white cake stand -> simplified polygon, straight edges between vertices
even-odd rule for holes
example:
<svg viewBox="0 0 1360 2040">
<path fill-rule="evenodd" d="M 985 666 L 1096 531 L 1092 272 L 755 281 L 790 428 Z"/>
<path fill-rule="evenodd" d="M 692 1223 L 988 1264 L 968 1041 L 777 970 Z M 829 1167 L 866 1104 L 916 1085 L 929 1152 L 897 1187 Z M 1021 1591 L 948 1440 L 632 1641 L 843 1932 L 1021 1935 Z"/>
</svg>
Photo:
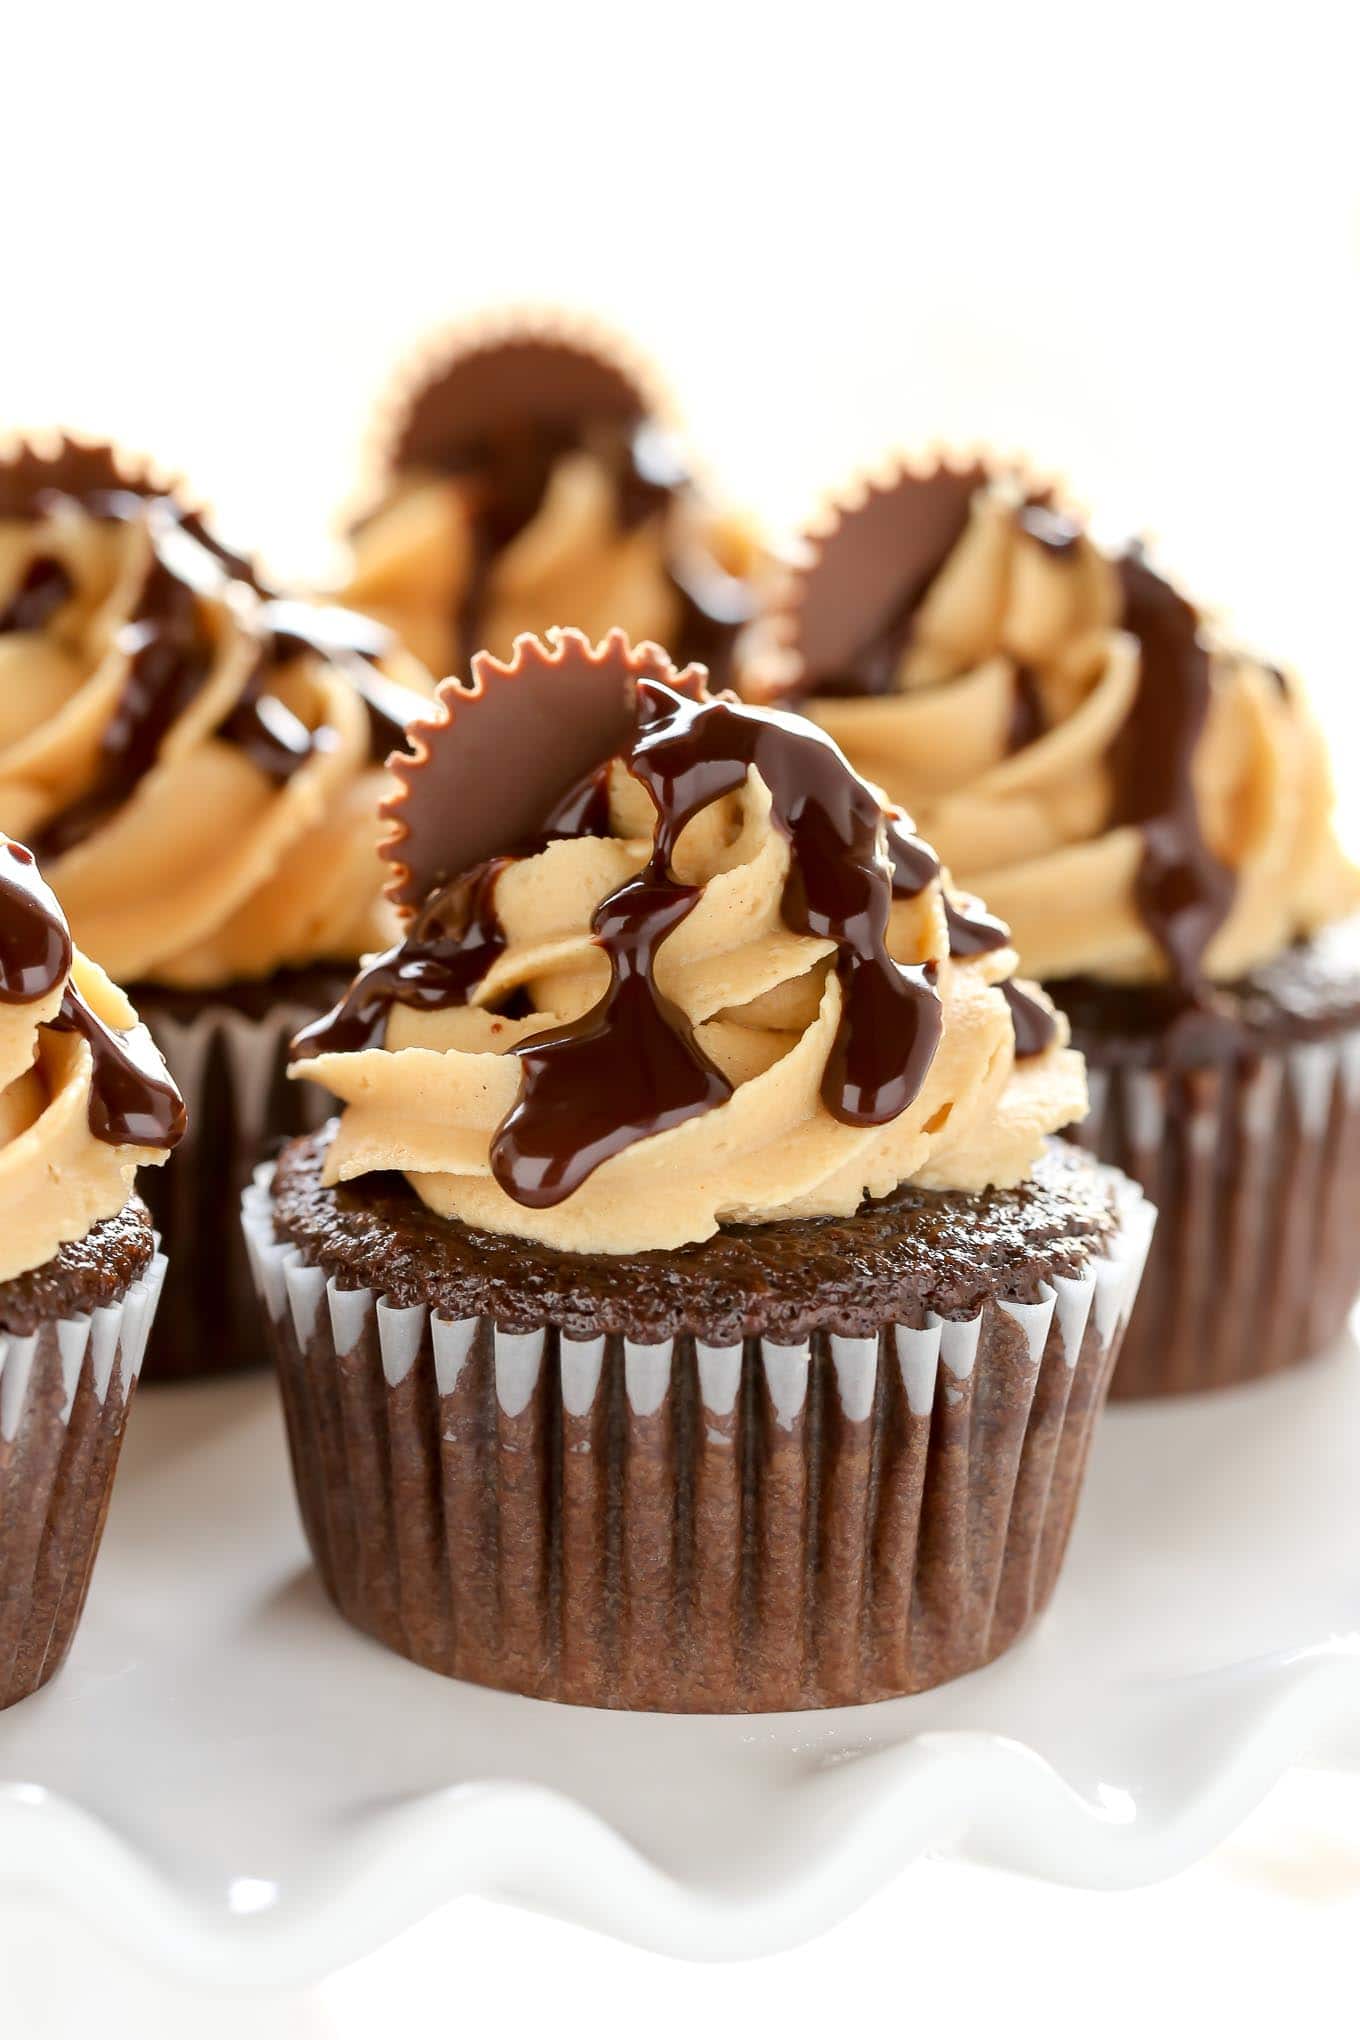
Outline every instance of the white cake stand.
<svg viewBox="0 0 1360 2040">
<path fill-rule="evenodd" d="M 924 1850 L 945 1851 L 1071 1883 L 1115 1888 L 1169 1876 L 1217 1846 L 1292 1764 L 1360 1760 L 1360 1354 L 1352 1341 L 1293 1377 L 1199 1401 L 1111 1410 L 1104 1422 L 1070 1559 L 1054 1607 L 1035 1637 L 994 1667 L 929 1696 L 832 1713 L 722 1719 L 607 1715 L 494 1695 L 425 1674 L 351 1632 L 329 1609 L 309 1569 L 293 1507 L 275 1390 L 268 1380 L 140 1393 L 89 1608 L 69 1666 L 51 1688 L 0 1718 L 0 1887 L 58 1908 L 164 1972 L 207 1989 L 280 1990 L 318 1979 L 462 1892 L 513 1898 L 677 1956 L 750 1956 L 800 1942 L 843 1916 Z"/>
</svg>

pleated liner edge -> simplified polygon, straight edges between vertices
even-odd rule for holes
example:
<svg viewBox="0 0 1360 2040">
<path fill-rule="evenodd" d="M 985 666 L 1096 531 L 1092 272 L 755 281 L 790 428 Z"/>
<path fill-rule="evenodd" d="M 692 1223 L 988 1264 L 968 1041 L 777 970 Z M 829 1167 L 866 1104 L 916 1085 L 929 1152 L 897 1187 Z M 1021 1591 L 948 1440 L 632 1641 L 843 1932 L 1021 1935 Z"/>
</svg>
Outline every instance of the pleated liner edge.
<svg viewBox="0 0 1360 2040">
<path fill-rule="evenodd" d="M 1067 1543 L 1092 1438 L 1153 1227 L 1152 1208 L 1128 1185 L 1116 1247 L 1079 1278 L 1059 1278 L 1034 1305 L 990 1299 L 972 1320 L 886 1326 L 876 1339 L 815 1334 L 801 1345 L 572 1340 L 551 1329 L 509 1335 L 484 1318 L 453 1322 L 338 1283 L 273 1234 L 267 1167 L 244 1197 L 243 1225 L 277 1360 L 301 1515 L 322 1580 L 341 1614 L 392 1649 L 438 1672 L 527 1695 L 590 1705 L 676 1711 L 765 1711 L 861 1702 L 920 1690 L 989 1662 L 1021 1635 L 1050 1599 Z"/>
</svg>

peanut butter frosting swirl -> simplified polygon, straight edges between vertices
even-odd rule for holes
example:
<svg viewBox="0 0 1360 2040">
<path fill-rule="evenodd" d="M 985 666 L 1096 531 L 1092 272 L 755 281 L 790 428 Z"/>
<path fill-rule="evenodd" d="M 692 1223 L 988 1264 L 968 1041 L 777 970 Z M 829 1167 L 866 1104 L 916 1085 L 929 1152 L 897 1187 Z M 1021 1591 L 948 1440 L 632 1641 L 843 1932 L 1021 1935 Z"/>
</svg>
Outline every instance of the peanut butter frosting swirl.
<svg viewBox="0 0 1360 2040">
<path fill-rule="evenodd" d="M 66 918 L 27 847 L 0 835 L 0 1283 L 44 1265 L 64 1243 L 81 1239 L 97 1221 L 119 1214 L 131 1193 L 138 1164 L 161 1164 L 184 1132 L 184 1107 L 157 1051 L 123 993 L 72 944 Z"/>
<path fill-rule="evenodd" d="M 1016 473 L 947 464 L 925 473 L 903 468 L 850 498 L 813 533 L 780 601 L 749 637 L 743 687 L 752 699 L 798 705 L 838 741 L 858 768 L 911 810 L 953 874 L 982 894 L 1011 928 L 1023 969 L 1044 981 L 1084 974 L 1118 982 L 1170 982 L 1192 999 L 1210 982 L 1228 982 L 1360 903 L 1360 876 L 1341 851 L 1332 828 L 1333 792 L 1324 741 L 1297 682 L 1229 645 L 1134 547 L 1118 556 L 1099 548 L 1078 521 Z"/>
<path fill-rule="evenodd" d="M 525 636 L 508 665 L 479 655 L 471 689 L 444 683 L 436 721 L 413 727 L 414 758 L 394 761 L 392 858 L 406 936 L 364 970 L 341 1005 L 298 1037 L 292 1074 L 321 1082 L 345 1104 L 326 1162 L 329 1183 L 399 1169 L 430 1209 L 486 1229 L 581 1252 L 625 1252 L 704 1239 L 722 1223 L 845 1214 L 903 1182 L 969 1190 L 1023 1179 L 1047 1135 L 1085 1112 L 1084 1070 L 1050 1005 L 1011 980 L 1016 958 L 1003 928 L 950 889 L 933 854 L 810 724 L 708 694 L 701 669 L 678 671 L 658 648 L 557 630 L 546 644 Z"/>
<path fill-rule="evenodd" d="M 369 621 L 280 599 L 249 565 L 217 544 L 198 515 L 104 449 L 65 443 L 48 457 L 26 449 L 0 465 L 0 821 L 36 847 L 82 945 L 120 978 L 191 988 L 218 986 L 323 959 L 350 961 L 395 931 L 382 891 L 375 809 L 382 781 L 376 760 L 398 741 L 429 687 L 399 684 L 414 667 Z"/>
<path fill-rule="evenodd" d="M 724 673 L 737 631 L 752 615 L 755 541 L 737 519 L 720 515 L 693 481 L 646 371 L 600 335 L 543 318 L 480 323 L 463 333 L 423 374 L 392 425 L 379 500 L 352 533 L 352 567 L 341 599 L 388 624 L 434 674 L 463 670 L 478 647 L 506 657 L 516 636 L 568 621 L 595 639 L 617 624 L 636 641 L 656 638 Z"/>
</svg>

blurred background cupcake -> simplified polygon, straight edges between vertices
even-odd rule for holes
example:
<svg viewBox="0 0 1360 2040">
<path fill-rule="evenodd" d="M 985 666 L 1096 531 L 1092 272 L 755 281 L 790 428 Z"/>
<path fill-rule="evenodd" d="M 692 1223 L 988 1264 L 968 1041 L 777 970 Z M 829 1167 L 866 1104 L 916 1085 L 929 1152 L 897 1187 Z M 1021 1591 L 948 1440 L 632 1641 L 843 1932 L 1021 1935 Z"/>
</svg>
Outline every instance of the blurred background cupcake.
<svg viewBox="0 0 1360 2040">
<path fill-rule="evenodd" d="M 173 1165 L 149 1192 L 156 1221 L 175 1252 L 147 1374 L 195 1373 L 250 1361 L 253 1312 L 233 1214 L 262 1143 L 299 1125 L 296 1089 L 283 1084 L 286 1043 L 297 1026 L 330 1003 L 358 956 L 393 933 L 376 854 L 379 764 L 420 699 L 376 664 L 429 683 L 379 629 L 363 620 L 282 600 L 152 476 L 102 447 L 65 442 L 16 448 L 0 462 L 0 821 L 37 849 L 85 950 L 130 986 L 189 1103 L 191 1130 Z"/>
<path fill-rule="evenodd" d="M 920 471 L 904 466 L 852 492 L 813 529 L 774 606 L 745 642 L 745 687 L 753 698 L 799 707 L 835 736 L 862 771 L 911 809 L 951 870 L 986 896 L 1030 972 L 1066 1012 L 1090 1070 L 1093 1110 L 1077 1137 L 1143 1183 L 1163 1213 L 1136 1315 L 1122 1353 L 1113 1393 L 1128 1396 L 1202 1388 L 1268 1373 L 1315 1352 L 1341 1331 L 1360 1278 L 1360 875 L 1338 847 L 1326 750 L 1297 680 L 1236 648 L 1152 567 L 1140 546 L 1103 550 L 1049 490 L 1014 470 L 963 461 Z"/>
<path fill-rule="evenodd" d="M 735 634 L 752 613 L 751 579 L 759 571 L 759 550 L 750 527 L 717 507 L 697 481 L 650 370 L 592 325 L 545 313 L 504 315 L 472 323 L 423 353 L 388 402 L 377 435 L 376 498 L 351 532 L 351 568 L 341 599 L 391 625 L 435 676 L 463 669 L 479 648 L 507 657 L 517 634 L 570 623 L 596 638 L 618 624 L 635 639 L 663 642 L 725 677 Z"/>
<path fill-rule="evenodd" d="M 118 987 L 73 947 L 65 915 L 27 848 L 0 834 L 0 1571 L 0 1709 L 36 1690 L 58 1669 L 71 1644 L 96 1558 L 132 1393 L 164 1273 L 146 1208 L 133 1190 L 137 1167 L 162 1164 L 184 1133 L 184 1106 L 145 1028 Z"/>
<path fill-rule="evenodd" d="M 739 1711 L 848 1703 L 922 1689 L 991 1660 L 1022 1633 L 1051 1595 L 1152 1217 L 1134 1185 L 1049 1133 L 1085 1110 L 1084 1071 L 1049 1003 L 1013 979 L 1015 953 L 1002 943 L 959 953 L 949 939 L 949 889 L 933 854 L 813 727 L 711 698 L 698 668 L 678 673 L 655 648 L 561 632 L 521 640 L 509 665 L 478 656 L 471 690 L 444 683 L 437 720 L 416 727 L 389 809 L 405 938 L 297 1041 L 295 1071 L 343 1099 L 339 1123 L 293 1142 L 245 1199 L 245 1225 L 276 1346 L 303 1518 L 327 1590 L 348 1619 L 433 1670 L 540 1696 L 608 1706 Z M 977 926 L 979 903 L 959 896 L 953 910 Z"/>
</svg>

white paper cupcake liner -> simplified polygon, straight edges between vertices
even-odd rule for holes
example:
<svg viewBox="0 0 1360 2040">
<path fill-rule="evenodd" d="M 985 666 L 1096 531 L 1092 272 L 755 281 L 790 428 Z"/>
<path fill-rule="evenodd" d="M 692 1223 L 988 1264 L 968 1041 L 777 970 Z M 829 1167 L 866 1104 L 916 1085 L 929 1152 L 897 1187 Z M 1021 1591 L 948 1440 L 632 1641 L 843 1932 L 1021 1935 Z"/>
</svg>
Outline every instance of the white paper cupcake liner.
<svg viewBox="0 0 1360 2040">
<path fill-rule="evenodd" d="M 0 1709 L 45 1684 L 65 1658 L 81 1614 L 98 1548 L 133 1389 L 140 1373 L 166 1272 L 166 1258 L 157 1252 L 145 1275 L 132 1283 L 120 1302 L 46 1324 L 27 1336 L 0 1335 Z"/>
<path fill-rule="evenodd" d="M 614 1336 L 575 1341 L 550 1326 L 512 1333 L 483 1318 L 454 1321 L 338 1282 L 273 1233 L 268 1167 L 243 1199 L 243 1229 L 276 1352 L 303 1519 L 323 1581 L 342 1614 L 396 1650 L 444 1673 L 547 1698 L 630 1708 L 743 1711 L 839 1704 L 918 1690 L 990 1661 L 1018 1637 L 1049 1600 L 1066 1546 L 1091 1439 L 1151 1235 L 1153 1212 L 1131 1185 L 1122 1186 L 1122 1228 L 1111 1253 L 1026 1304 L 992 1299 L 971 1320 L 885 1326 L 879 1336 L 714 1346 L 683 1336 L 653 1346 Z"/>
<path fill-rule="evenodd" d="M 151 1382 L 240 1370 L 265 1363 L 250 1275 L 237 1223 L 238 1200 L 259 1158 L 292 1134 L 311 1130 L 325 1121 L 332 1103 L 318 1086 L 288 1082 L 286 1074 L 290 1043 L 299 1029 L 324 1009 L 324 999 L 311 1004 L 285 998 L 257 1019 L 211 999 L 189 1020 L 158 1004 L 155 993 L 138 990 L 139 1007 L 185 1100 L 189 1131 L 164 1168 L 146 1172 L 140 1189 L 171 1252 L 170 1271 L 145 1374 Z M 345 973 L 336 972 L 336 997 Z"/>
<path fill-rule="evenodd" d="M 1265 1376 L 1317 1354 L 1341 1332 L 1360 1288 L 1360 1031 L 1304 1044 L 1242 1062 L 1178 1071 L 1088 1066 L 1091 1114 L 1069 1137 L 1139 1182 L 1162 1214 L 1110 1393 L 1118 1399 L 1209 1389 Z"/>
</svg>

